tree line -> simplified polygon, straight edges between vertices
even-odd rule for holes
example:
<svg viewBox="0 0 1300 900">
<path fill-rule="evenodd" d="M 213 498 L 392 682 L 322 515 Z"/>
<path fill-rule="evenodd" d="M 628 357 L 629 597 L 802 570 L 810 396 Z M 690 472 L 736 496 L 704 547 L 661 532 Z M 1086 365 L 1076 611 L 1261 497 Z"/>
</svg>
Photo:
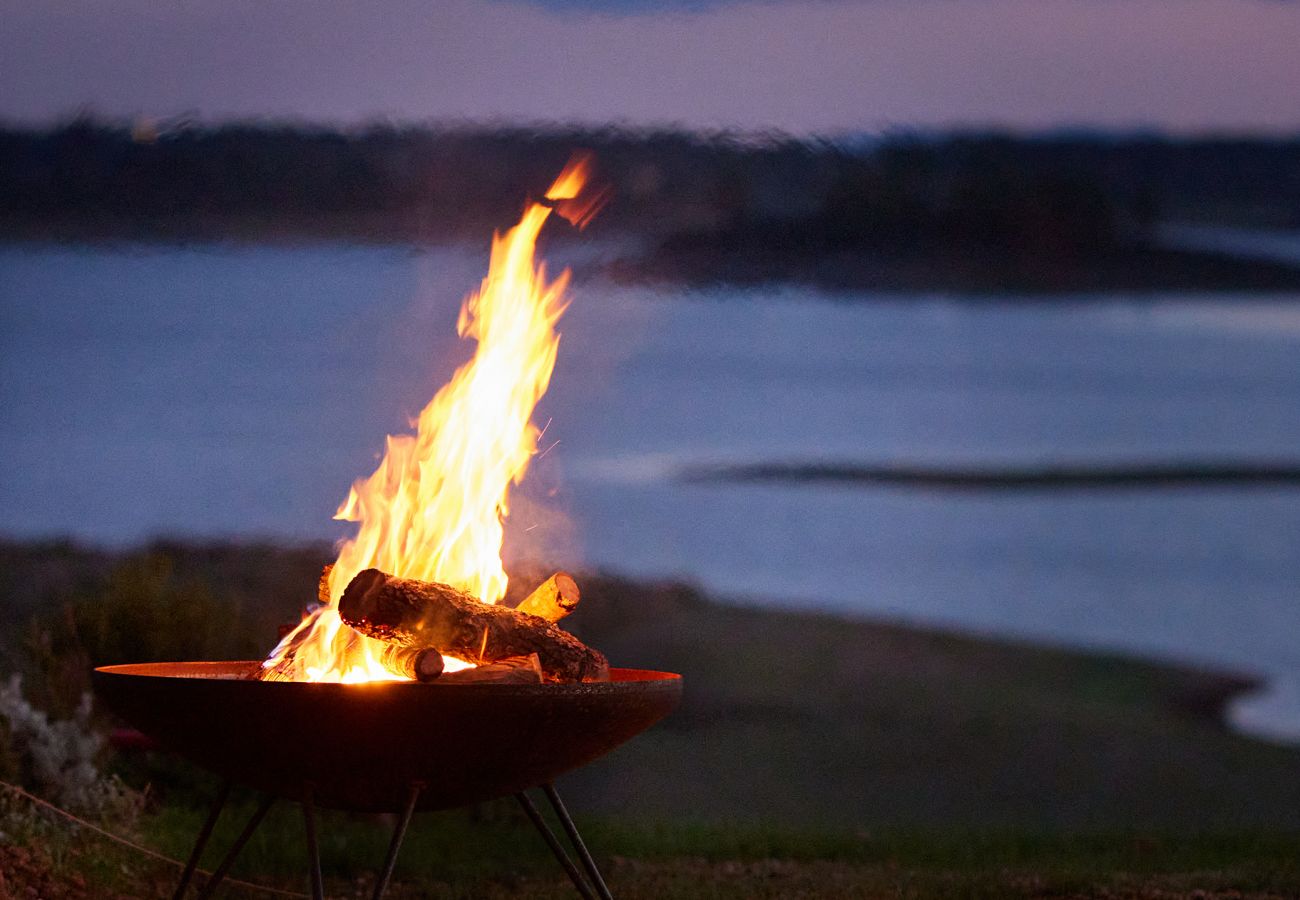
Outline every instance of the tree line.
<svg viewBox="0 0 1300 900">
<path fill-rule="evenodd" d="M 615 200 L 597 222 L 601 231 L 656 237 L 705 234 L 721 240 L 794 242 L 810 252 L 856 247 L 922 246 L 934 241 L 1072 255 L 1141 236 L 1161 219 L 1300 228 L 1300 138 L 1174 138 L 1156 135 L 1093 135 L 1018 136 L 998 133 L 900 134 L 855 143 L 790 137 L 580 128 L 373 126 L 347 130 L 267 123 L 163 126 L 79 119 L 46 129 L 0 128 L 0 227 L 11 234 L 276 231 L 422 240 L 474 237 L 511 221 L 527 192 L 540 193 L 575 148 L 593 151 Z"/>
</svg>

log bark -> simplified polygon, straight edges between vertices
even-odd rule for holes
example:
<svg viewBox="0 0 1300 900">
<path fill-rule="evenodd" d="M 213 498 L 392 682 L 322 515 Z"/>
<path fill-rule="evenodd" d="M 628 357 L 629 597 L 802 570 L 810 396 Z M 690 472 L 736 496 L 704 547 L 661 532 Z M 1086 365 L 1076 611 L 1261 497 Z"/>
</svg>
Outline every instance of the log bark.
<svg viewBox="0 0 1300 900">
<path fill-rule="evenodd" d="M 512 657 L 474 668 L 445 673 L 439 682 L 445 684 L 541 684 L 544 679 L 537 653 L 528 656 Z"/>
<path fill-rule="evenodd" d="M 382 652 L 380 661 L 388 672 L 422 682 L 432 681 L 443 675 L 444 665 L 442 655 L 439 651 L 431 649 L 418 649 L 391 644 L 387 644 Z"/>
<path fill-rule="evenodd" d="M 567 573 L 557 572 L 539 586 L 515 608 L 519 612 L 537 616 L 551 622 L 556 622 L 568 615 L 576 608 L 580 599 L 580 592 L 575 580 Z"/>
<path fill-rule="evenodd" d="M 339 611 L 343 621 L 364 635 L 404 647 L 436 650 L 481 666 L 511 657 L 537 653 L 544 676 L 550 681 L 599 681 L 608 679 L 608 664 L 604 656 L 545 619 L 500 606 L 484 604 L 473 597 L 448 585 L 394 577 L 375 569 L 367 569 L 355 576 L 339 602 Z"/>
</svg>

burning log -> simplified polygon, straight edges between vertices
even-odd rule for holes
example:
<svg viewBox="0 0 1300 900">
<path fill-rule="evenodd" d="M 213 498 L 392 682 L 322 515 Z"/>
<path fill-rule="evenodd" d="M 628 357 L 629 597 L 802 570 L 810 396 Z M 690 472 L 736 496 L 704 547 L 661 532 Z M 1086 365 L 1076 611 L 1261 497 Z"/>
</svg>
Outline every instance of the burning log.
<svg viewBox="0 0 1300 900">
<path fill-rule="evenodd" d="M 575 609 L 580 599 L 580 592 L 574 579 L 566 573 L 558 572 L 544 582 L 515 607 L 516 611 L 537 616 L 553 623 L 565 617 Z"/>
<path fill-rule="evenodd" d="M 494 663 L 506 658 L 536 653 L 546 680 L 567 682 L 608 680 L 608 663 L 604 656 L 545 619 L 505 607 L 480 603 L 476 598 L 447 585 L 394 577 L 375 569 L 366 569 L 354 577 L 339 602 L 339 613 L 344 622 L 366 636 L 403 647 L 434 649 L 478 665 Z"/>
<path fill-rule="evenodd" d="M 433 681 L 443 674 L 444 664 L 442 654 L 436 650 L 405 647 L 394 644 L 387 644 L 383 650 L 380 660 L 386 670 L 394 674 L 404 676 L 420 682 Z"/>
<path fill-rule="evenodd" d="M 527 656 L 512 657 L 476 667 L 447 673 L 440 679 L 440 683 L 449 684 L 503 683 L 516 684 L 539 684 L 545 681 L 538 655 L 534 653 Z"/>
<path fill-rule="evenodd" d="M 444 673 L 444 663 L 442 654 L 435 650 L 410 648 L 387 643 L 380 657 L 380 661 L 386 670 L 393 674 L 406 677 L 419 682 L 429 682 L 437 679 Z M 323 567 L 318 586 L 318 598 L 322 604 L 328 605 L 330 601 L 329 580 L 334 565 L 330 564 Z"/>
</svg>

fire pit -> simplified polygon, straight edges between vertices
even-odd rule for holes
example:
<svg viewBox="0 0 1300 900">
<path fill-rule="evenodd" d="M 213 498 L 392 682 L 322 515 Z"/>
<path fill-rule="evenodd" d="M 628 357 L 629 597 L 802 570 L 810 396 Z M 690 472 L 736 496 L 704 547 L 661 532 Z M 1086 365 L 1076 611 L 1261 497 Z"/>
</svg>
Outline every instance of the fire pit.
<svg viewBox="0 0 1300 900">
<path fill-rule="evenodd" d="M 163 746 L 224 777 L 280 797 L 301 800 L 310 792 L 317 805 L 354 811 L 387 812 L 402 810 L 413 783 L 423 785 L 418 810 L 443 809 L 512 794 L 547 782 L 598 757 L 652 725 L 673 709 L 680 695 L 680 676 L 640 670 L 614 669 L 609 682 L 524 685 L 381 682 L 359 685 L 248 680 L 260 662 L 186 662 L 110 666 L 95 670 L 96 689 L 113 710 Z"/>
<path fill-rule="evenodd" d="M 375 897 L 381 896 L 412 812 L 442 809 L 515 794 L 584 896 L 609 895 L 550 781 L 598 757 L 657 722 L 677 705 L 682 687 L 679 675 L 642 670 L 612 669 L 609 682 L 524 685 L 382 682 L 358 684 L 255 681 L 260 661 L 135 664 L 97 668 L 94 687 L 113 710 L 162 745 L 232 782 L 257 788 L 268 798 L 204 889 L 205 897 L 215 888 L 275 797 L 299 801 L 311 824 L 314 805 L 354 811 L 403 813 Z M 592 886 L 587 886 L 523 791 L 543 785 L 590 874 Z M 176 897 L 182 896 L 224 801 L 224 791 L 198 839 Z M 310 847 L 314 890 L 320 897 L 316 847 Z"/>
<path fill-rule="evenodd" d="M 552 212 L 580 226 L 594 214 L 605 194 L 587 187 L 587 159 L 574 159 L 540 200 L 528 205 L 517 226 L 494 238 L 488 277 L 463 303 L 457 331 L 478 343 L 475 354 L 430 401 L 414 423 L 417 433 L 391 436 L 377 470 L 355 484 L 335 517 L 360 523 L 318 585 L 318 602 L 261 662 L 188 662 L 112 666 L 95 670 L 95 686 L 110 707 L 160 744 L 227 779 L 197 840 L 175 896 L 183 896 L 233 783 L 258 789 L 265 797 L 200 894 L 210 896 L 277 797 L 300 802 L 304 812 L 314 897 L 323 897 L 315 823 L 316 806 L 368 812 L 402 812 L 374 896 L 383 895 L 411 815 L 514 794 L 583 897 L 611 896 L 551 781 L 628 740 L 669 713 L 680 699 L 681 679 L 672 673 L 610 668 L 606 657 L 558 625 L 578 604 L 580 593 L 572 576 L 557 571 L 514 607 L 502 605 L 508 583 L 501 556 L 511 487 L 521 481 L 543 432 L 530 421 L 549 382 L 560 338 L 555 326 L 567 305 L 567 272 L 550 281 L 534 256 L 536 241 Z M 586 870 L 580 873 L 525 791 L 541 786 Z"/>
</svg>

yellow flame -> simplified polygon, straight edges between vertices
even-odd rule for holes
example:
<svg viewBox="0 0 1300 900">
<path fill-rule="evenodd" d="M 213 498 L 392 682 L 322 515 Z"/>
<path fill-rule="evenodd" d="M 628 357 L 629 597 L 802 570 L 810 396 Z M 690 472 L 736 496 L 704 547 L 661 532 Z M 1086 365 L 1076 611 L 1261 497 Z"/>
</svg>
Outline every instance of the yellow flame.
<svg viewBox="0 0 1300 900">
<path fill-rule="evenodd" d="M 475 595 L 484 603 L 495 603 L 505 594 L 507 582 L 500 555 L 510 486 L 521 481 L 536 449 L 539 431 L 531 421 L 532 410 L 548 386 L 560 338 L 554 328 L 567 305 L 568 270 L 548 282 L 544 265 L 534 263 L 536 238 L 557 201 L 570 201 L 580 193 L 587 176 L 586 161 L 578 158 L 563 171 L 546 195 L 550 203 L 530 203 L 517 226 L 493 238 L 489 270 L 478 291 L 466 297 L 460 313 L 457 333 L 478 342 L 475 354 L 433 398 L 418 416 L 416 435 L 389 435 L 384 457 L 371 477 L 356 482 L 334 518 L 361 523 L 356 537 L 343 544 L 329 577 L 329 603 L 309 616 L 274 649 L 264 665 L 263 677 L 272 680 L 341 681 L 401 680 L 379 663 L 383 644 L 362 636 L 341 622 L 336 605 L 348 583 L 360 571 L 371 566 L 398 576 L 447 583 Z M 449 671 L 469 665 L 458 660 L 447 659 Z"/>
</svg>

